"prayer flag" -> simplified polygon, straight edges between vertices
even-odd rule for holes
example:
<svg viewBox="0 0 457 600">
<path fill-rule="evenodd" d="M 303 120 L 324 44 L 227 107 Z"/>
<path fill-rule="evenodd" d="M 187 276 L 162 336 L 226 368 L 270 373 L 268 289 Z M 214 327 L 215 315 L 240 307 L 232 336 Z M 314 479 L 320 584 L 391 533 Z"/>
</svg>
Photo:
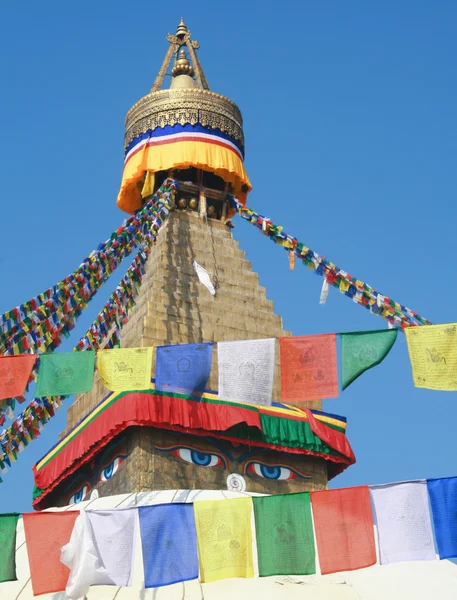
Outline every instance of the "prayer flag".
<svg viewBox="0 0 457 600">
<path fill-rule="evenodd" d="M 32 370 L 36 360 L 36 355 L 32 354 L 23 354 L 16 356 L 0 356 L 0 400 L 22 396 L 26 389 L 27 384 L 30 378 Z"/>
<path fill-rule="evenodd" d="M 271 406 L 272 400 L 275 359 L 275 339 L 262 339 L 256 340 L 225 342 L 218 342 L 219 399 L 230 400 Z"/>
<path fill-rule="evenodd" d="M 422 480 L 402 483 L 370 486 L 376 518 L 380 559 L 381 564 L 385 564 L 402 561 L 425 560 L 436 560 L 426 482 Z"/>
<path fill-rule="evenodd" d="M 61 550 L 61 561 L 71 570 L 65 592 L 71 599 L 76 600 L 85 596 L 91 585 L 111 585 L 127 587 L 131 585 L 132 578 L 135 540 L 136 508 L 93 511 L 82 511 L 76 522 L 70 541 Z"/>
<path fill-rule="evenodd" d="M 95 351 L 84 351 L 82 352 L 71 352 L 44 354 L 40 356 L 40 361 L 36 394 L 37 397 L 53 396 L 57 395 L 66 396 L 90 391 L 92 389 L 94 372 L 95 356 Z"/>
<path fill-rule="evenodd" d="M 201 579 L 203 583 L 229 578 L 248 578 L 254 576 L 252 553 L 252 542 L 251 523 L 252 497 L 244 497 L 229 500 L 207 501 L 194 502 L 194 506 Z"/>
<path fill-rule="evenodd" d="M 99 375 L 102 382 L 110 391 L 130 391 L 150 389 L 153 350 L 152 346 L 147 348 L 130 348 L 103 350 L 97 352 L 97 363 Z"/>
<path fill-rule="evenodd" d="M 457 557 L 457 477 L 427 480 L 427 484 L 431 506 L 438 552 L 441 559 L 445 559 Z"/>
<path fill-rule="evenodd" d="M 36 595 L 64 591 L 66 586 L 69 574 L 68 568 L 60 562 L 60 550 L 70 539 L 75 521 L 79 515 L 79 511 L 67 511 L 63 512 L 53 512 L 27 513 L 23 514 L 23 519 L 32 584 L 33 594 Z"/>
<path fill-rule="evenodd" d="M 287 337 L 279 338 L 281 366 L 281 401 L 290 404 L 295 404 L 305 401 L 311 401 L 323 398 L 338 397 L 338 382 L 336 352 L 336 334 L 325 334 L 320 335 L 297 337 Z"/>
<path fill-rule="evenodd" d="M 146 588 L 163 586 L 198 578 L 198 557 L 194 513 L 192 504 L 173 503 L 138 508 L 143 554 L 144 575 Z"/>
<path fill-rule="evenodd" d="M 0 583 L 17 580 L 16 571 L 15 553 L 16 549 L 16 530 L 18 518 L 18 514 L 2 514 L 0 517 Z"/>
<path fill-rule="evenodd" d="M 158 391 L 180 393 L 192 396 L 197 399 L 201 398 L 204 391 L 210 374 L 212 359 L 212 343 L 196 344 L 177 345 L 158 347 L 156 353 L 156 379 L 155 386 Z"/>
<path fill-rule="evenodd" d="M 200 265 L 194 260 L 193 262 L 193 266 L 201 283 L 204 285 L 213 296 L 216 294 L 215 288 L 211 282 L 208 272 Z"/>
<path fill-rule="evenodd" d="M 315 530 L 321 573 L 326 574 L 342 571 L 359 569 L 370 566 L 376 563 L 376 551 L 374 537 L 373 521 L 370 500 L 369 490 L 367 486 L 311 492 L 311 499 Z"/>
<path fill-rule="evenodd" d="M 453 391 L 457 390 L 457 323 L 452 324 L 407 327 L 405 330 L 413 374 L 414 386 L 422 388 Z"/>
<path fill-rule="evenodd" d="M 285 575 L 308 575 L 316 573 L 313 527 L 312 523 L 310 497 L 309 492 L 294 494 L 288 494 L 253 498 L 259 570 L 260 576 Z"/>
<path fill-rule="evenodd" d="M 390 330 L 383 330 L 340 333 L 341 343 L 342 388 L 344 390 L 363 373 L 367 370 L 381 363 L 387 355 L 395 343 L 398 332 L 397 328 Z"/>
</svg>

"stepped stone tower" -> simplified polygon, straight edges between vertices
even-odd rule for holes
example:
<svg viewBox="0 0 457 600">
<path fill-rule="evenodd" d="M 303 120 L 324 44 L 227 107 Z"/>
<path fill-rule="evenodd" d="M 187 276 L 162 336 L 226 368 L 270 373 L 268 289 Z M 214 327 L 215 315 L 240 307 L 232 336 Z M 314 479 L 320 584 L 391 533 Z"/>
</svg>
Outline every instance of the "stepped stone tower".
<svg viewBox="0 0 457 600">
<path fill-rule="evenodd" d="M 198 47 L 182 20 L 175 35 L 168 35 L 169 49 L 151 92 L 134 105 L 126 117 L 126 158 L 118 205 L 130 213 L 140 208 L 168 176 L 178 181 L 179 192 L 148 259 L 146 273 L 128 323 L 122 328 L 121 347 L 154 347 L 181 344 L 272 338 L 288 335 L 245 255 L 231 235 L 230 193 L 244 203 L 251 186 L 243 166 L 244 145 L 241 114 L 234 102 L 210 91 L 195 51 Z M 249 491 L 272 493 L 326 488 L 329 479 L 354 461 L 308 430 L 305 412 L 282 406 L 259 417 L 255 409 L 218 400 L 217 344 L 213 345 L 212 367 L 206 393 L 199 404 L 186 399 L 156 397 L 152 382 L 150 396 L 133 390 L 126 395 L 109 394 L 96 375 L 92 391 L 78 396 L 68 411 L 67 426 L 58 445 L 36 467 L 36 508 L 79 502 L 93 492 L 103 495 L 164 489 L 226 489 L 229 484 Z M 199 281 L 194 266 L 195 261 L 207 271 L 216 291 L 215 296 Z M 273 401 L 280 403 L 279 353 L 277 349 Z M 171 59 L 174 63 L 170 89 L 160 90 Z M 307 404 L 327 424 L 336 421 L 320 412 L 321 401 Z"/>
</svg>

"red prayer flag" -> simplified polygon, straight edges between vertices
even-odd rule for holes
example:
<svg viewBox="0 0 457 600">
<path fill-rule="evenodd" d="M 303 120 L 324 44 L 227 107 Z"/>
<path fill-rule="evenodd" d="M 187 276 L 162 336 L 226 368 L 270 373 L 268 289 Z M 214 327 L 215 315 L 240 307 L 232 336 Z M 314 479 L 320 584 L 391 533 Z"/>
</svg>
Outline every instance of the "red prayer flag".
<svg viewBox="0 0 457 600">
<path fill-rule="evenodd" d="M 376 563 L 376 553 L 373 520 L 368 485 L 350 488 L 311 492 L 311 499 L 319 561 L 322 574 L 358 569 L 370 566 Z"/>
<path fill-rule="evenodd" d="M 23 519 L 32 583 L 33 595 L 57 592 L 65 590 L 70 571 L 60 560 L 61 548 L 69 542 L 75 521 L 79 515 L 79 511 L 67 511 L 63 512 L 53 512 L 27 513 L 23 514 Z"/>
<path fill-rule="evenodd" d="M 322 335 L 295 337 L 287 337 L 279 338 L 280 348 L 281 374 L 281 401 L 290 404 L 299 404 L 304 401 L 311 401 L 323 398 L 332 398 L 338 396 L 338 383 L 336 349 L 336 334 L 324 334 Z"/>
<path fill-rule="evenodd" d="M 36 355 L 32 354 L 23 354 L 14 356 L 0 356 L 0 400 L 23 395 L 30 377 L 34 365 L 36 360 Z"/>
</svg>

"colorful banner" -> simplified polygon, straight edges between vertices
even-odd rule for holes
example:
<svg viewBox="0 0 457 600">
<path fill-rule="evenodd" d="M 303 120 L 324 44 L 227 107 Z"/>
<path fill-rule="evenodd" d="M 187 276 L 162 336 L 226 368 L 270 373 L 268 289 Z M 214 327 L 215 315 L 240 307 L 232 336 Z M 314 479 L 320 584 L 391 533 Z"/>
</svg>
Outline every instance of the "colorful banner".
<svg viewBox="0 0 457 600">
<path fill-rule="evenodd" d="M 143 561 L 145 582 L 145 588 L 154 588 L 191 580 L 198 578 L 199 571 L 194 510 L 192 504 L 173 503 L 138 508 L 142 546 Z"/>
<path fill-rule="evenodd" d="M 412 368 L 414 384 L 417 387 L 438 390 L 444 390 L 453 391 L 457 390 L 457 323 L 436 325 L 418 328 L 407 328 L 405 331 Z"/>
<path fill-rule="evenodd" d="M 380 560 L 380 564 L 386 564 L 403 561 L 426 560 L 435 560 L 435 552 L 427 490 L 426 480 L 394 484 L 376 485 L 370 487 L 376 518 Z"/>
<path fill-rule="evenodd" d="M 69 577 L 69 570 L 61 561 L 61 548 L 70 540 L 75 522 L 80 513 L 76 511 L 67 511 L 63 512 L 29 513 L 23 514 L 23 519 L 33 592 L 35 596 L 42 594 L 64 591 Z"/>
<path fill-rule="evenodd" d="M 223 342 L 218 342 L 217 346 L 218 358 L 219 394 L 221 398 L 241 402 L 248 402 L 263 405 L 271 405 L 272 401 L 275 360 L 275 339 L 254 340 Z"/>
<path fill-rule="evenodd" d="M 261 578 L 276 575 L 308 575 L 316 573 L 314 538 L 311 512 L 310 493 L 297 493 L 253 498 L 256 530 L 256 537 L 259 571 Z"/>
<path fill-rule="evenodd" d="M 427 480 L 427 484 L 431 507 L 438 552 L 441 559 L 457 558 L 457 477 L 451 477 L 449 478 L 435 479 Z"/>
<path fill-rule="evenodd" d="M 4 514 L 0 515 L 0 583 L 17 580 L 15 555 L 16 549 L 16 529 L 19 515 L 15 513 L 13 514 Z"/>
<path fill-rule="evenodd" d="M 253 577 L 254 573 L 252 553 L 252 536 L 251 527 L 252 497 L 246 497 L 220 501 L 205 501 L 195 502 L 194 507 L 200 565 L 200 575 L 202 583 L 237 577 L 246 578 Z"/>
<path fill-rule="evenodd" d="M 149 347 L 147 348 L 130 348 L 106 350 L 100 350 L 97 354 L 97 366 L 100 379 L 105 387 L 112 391 L 137 390 L 149 389 L 152 368 L 153 348 Z"/>
<path fill-rule="evenodd" d="M 397 339 L 398 329 L 392 329 L 390 330 L 364 331 L 356 332 L 340 333 L 341 345 L 342 390 L 345 389 L 363 373 L 367 370 L 381 363 L 390 351 Z"/>
<path fill-rule="evenodd" d="M 22 396 L 25 392 L 27 384 L 30 378 L 32 370 L 37 358 L 35 354 L 23 354 L 15 357 L 4 356 L 0 356 L 0 400 L 14 398 L 18 396 Z"/>
<path fill-rule="evenodd" d="M 40 355 L 40 362 L 38 374 L 38 380 L 35 394 L 37 397 L 54 396 L 58 395 L 63 396 L 87 392 L 92 389 L 95 363 L 95 351 L 86 351 L 84 352 L 73 352 L 46 354 Z"/>
<path fill-rule="evenodd" d="M 323 398 L 333 398 L 338 396 L 338 379 L 336 353 L 336 334 L 319 335 L 298 337 L 284 337 L 279 339 L 281 363 L 281 400 L 286 403 L 294 405 L 307 401 L 313 401 Z"/>
<path fill-rule="evenodd" d="M 158 347 L 156 351 L 156 389 L 163 392 L 183 393 L 197 399 L 201 397 L 206 387 L 210 373 L 212 360 L 212 343 L 205 344 L 187 344 Z"/>
<path fill-rule="evenodd" d="M 363 568 L 376 563 L 376 552 L 374 536 L 373 519 L 368 486 L 351 488 L 311 492 L 311 498 L 316 539 L 321 573 L 326 574 Z"/>
</svg>

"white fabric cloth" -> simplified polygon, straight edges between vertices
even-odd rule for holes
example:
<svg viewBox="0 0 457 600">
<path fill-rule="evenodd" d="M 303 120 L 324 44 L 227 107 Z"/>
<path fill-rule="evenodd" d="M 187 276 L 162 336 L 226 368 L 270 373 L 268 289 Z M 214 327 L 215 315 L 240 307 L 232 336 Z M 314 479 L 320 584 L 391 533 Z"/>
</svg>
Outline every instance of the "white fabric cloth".
<svg viewBox="0 0 457 600">
<path fill-rule="evenodd" d="M 219 399 L 231 400 L 266 405 L 271 405 L 272 399 L 275 359 L 275 339 L 264 339 L 262 340 L 254 340 L 227 342 L 218 342 L 218 351 Z"/>
<path fill-rule="evenodd" d="M 435 560 L 436 556 L 432 528 L 426 480 L 410 482 L 371 486 L 370 487 L 377 522 L 380 562 L 384 564 L 403 561 L 426 560 Z"/>
<path fill-rule="evenodd" d="M 326 303 L 329 291 L 329 285 L 326 279 L 324 278 L 320 296 L 320 304 L 324 304 Z"/>
<path fill-rule="evenodd" d="M 216 294 L 215 288 L 211 282 L 208 272 L 200 265 L 194 260 L 193 265 L 199 279 L 202 284 L 209 290 L 212 295 Z"/>
<path fill-rule="evenodd" d="M 69 543 L 61 549 L 61 561 L 70 569 L 70 573 L 65 593 L 73 600 L 85 597 L 91 585 L 104 585 L 131 586 L 132 579 L 136 530 L 137 508 L 81 512 L 76 521 Z"/>
</svg>

